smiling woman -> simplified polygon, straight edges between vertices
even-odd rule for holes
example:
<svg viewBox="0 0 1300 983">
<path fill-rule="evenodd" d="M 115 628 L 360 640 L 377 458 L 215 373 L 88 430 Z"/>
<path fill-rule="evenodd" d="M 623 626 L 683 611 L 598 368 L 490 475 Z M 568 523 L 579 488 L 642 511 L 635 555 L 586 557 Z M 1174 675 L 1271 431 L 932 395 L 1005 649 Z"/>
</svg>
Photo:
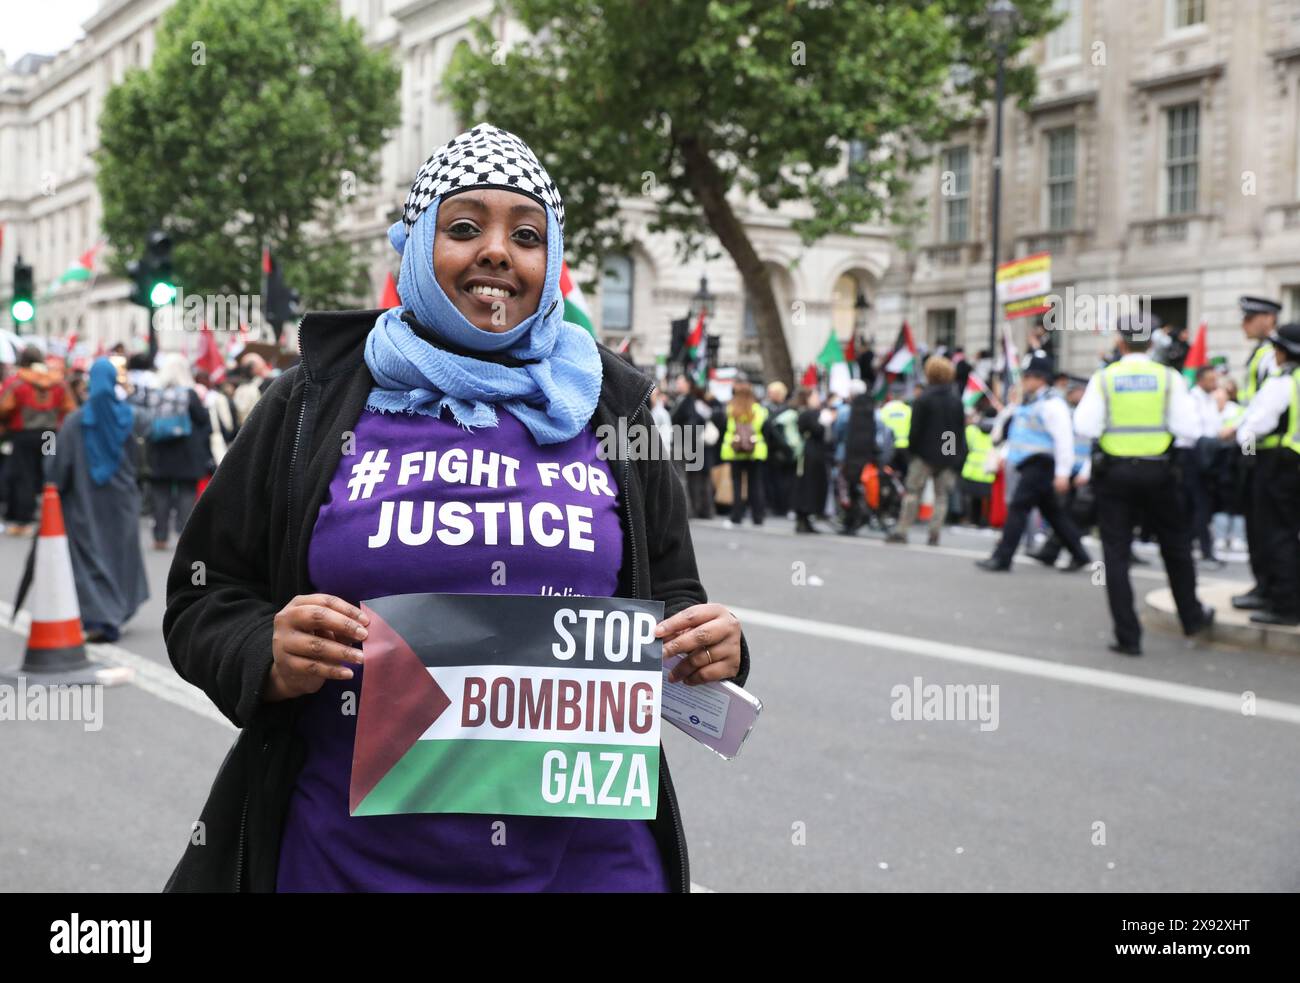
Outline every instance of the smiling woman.
<svg viewBox="0 0 1300 983">
<path fill-rule="evenodd" d="M 460 194 L 448 200 L 439 212 L 439 234 L 435 241 L 433 264 L 439 285 L 463 315 L 477 328 L 498 333 L 514 327 L 537 310 L 546 271 L 546 243 L 547 217 L 544 208 L 511 192 L 499 190 L 487 190 Z"/>
<path fill-rule="evenodd" d="M 472 814 L 349 815 L 348 805 L 357 716 L 339 707 L 357 707 L 364 674 L 356 644 L 366 637 L 362 600 L 407 593 L 621 596 L 663 601 L 666 620 L 652 627 L 677 681 L 696 683 L 747 676 L 748 660 L 739 622 L 723 605 L 708 602 L 696 569 L 681 484 L 662 455 L 601 454 L 597 428 L 653 429 L 646 407 L 652 381 L 565 320 L 561 292 L 564 204 L 532 150 L 513 135 L 482 123 L 435 152 L 420 169 L 389 239 L 402 256 L 398 307 L 382 311 L 307 314 L 300 327 L 303 360 L 265 393 L 194 511 L 173 561 L 164 629 L 174 664 L 244 730 L 201 817 L 210 839 L 184 855 L 171 889 L 314 891 L 685 891 L 689 884 L 684 835 L 663 749 L 645 748 L 643 759 L 659 754 L 657 813 L 653 820 L 512 814 L 507 839 L 497 837 L 500 816 Z M 568 782 L 570 799 L 597 775 L 578 761 Z M 191 570 L 201 560 L 212 588 L 193 585 Z"/>
</svg>

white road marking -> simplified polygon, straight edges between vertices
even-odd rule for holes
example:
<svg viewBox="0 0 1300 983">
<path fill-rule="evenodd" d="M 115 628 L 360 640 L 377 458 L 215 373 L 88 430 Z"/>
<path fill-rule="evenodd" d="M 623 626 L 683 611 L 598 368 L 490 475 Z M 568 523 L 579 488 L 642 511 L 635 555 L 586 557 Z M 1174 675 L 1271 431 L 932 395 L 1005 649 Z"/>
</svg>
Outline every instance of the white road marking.
<svg viewBox="0 0 1300 983">
<path fill-rule="evenodd" d="M 135 675 L 130 683 L 155 696 L 223 726 L 232 733 L 237 729 L 222 715 L 204 694 L 181 678 L 170 665 L 165 665 L 112 644 L 90 643 L 85 646 L 89 655 L 94 661 L 134 669 Z M 3 628 L 26 639 L 30 625 L 30 613 L 21 610 L 16 621 L 12 621 L 12 604 L 0 601 L 0 617 L 4 618 Z"/>
<path fill-rule="evenodd" d="M 882 538 L 861 535 L 850 537 L 827 531 L 821 541 L 851 543 L 859 546 L 940 556 L 984 558 L 990 555 L 991 549 L 977 550 L 951 546 L 930 547 L 920 542 L 905 544 L 889 544 Z M 804 539 L 792 529 L 746 526 L 739 530 L 727 528 L 708 520 L 692 520 L 692 523 L 706 529 L 735 536 L 752 534 Z M 1133 564 L 1129 570 L 1131 578 L 1168 582 L 1164 570 L 1149 570 Z M 1198 568 L 1197 579 L 1199 585 L 1211 586 L 1221 584 L 1240 586 L 1245 581 L 1206 577 Z M 1032 568 L 1046 569 L 1043 565 L 1018 552 L 1013 559 L 1013 565 L 1027 565 Z M 1099 559 L 1100 543 L 1093 537 L 1083 537 L 1084 544 L 1093 550 L 1094 560 Z M 1078 580 L 1089 577 L 1089 570 L 1081 570 L 1072 575 Z M 1155 552 L 1148 557 L 1148 562 L 1157 563 L 1160 555 Z M 969 534 L 978 530 L 965 530 Z M 1057 572 L 1069 579 L 1062 571 Z"/>
<path fill-rule="evenodd" d="M 1130 675 L 1116 671 L 1077 666 L 903 635 L 783 615 L 733 606 L 732 610 L 742 623 L 795 633 L 805 637 L 816 637 L 976 666 L 1158 699 L 1242 715 L 1242 694 Z M 1300 705 L 1266 699 L 1256 698 L 1254 717 L 1300 725 Z"/>
</svg>

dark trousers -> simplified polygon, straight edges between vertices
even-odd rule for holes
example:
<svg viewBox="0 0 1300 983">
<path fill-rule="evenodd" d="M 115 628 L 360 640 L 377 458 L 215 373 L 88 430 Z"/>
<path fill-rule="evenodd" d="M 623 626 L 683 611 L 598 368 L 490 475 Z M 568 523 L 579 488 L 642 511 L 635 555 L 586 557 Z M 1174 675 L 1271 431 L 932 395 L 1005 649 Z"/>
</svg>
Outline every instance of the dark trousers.
<svg viewBox="0 0 1300 983">
<path fill-rule="evenodd" d="M 1001 536 L 992 558 L 1000 564 L 1009 565 L 1024 534 L 1030 512 L 1036 508 L 1074 558 L 1082 562 L 1088 562 L 1090 558 L 1083 545 L 1078 530 L 1065 510 L 1053 487 L 1054 465 L 1052 458 L 1042 455 L 1024 460 L 1018 468 L 1018 479 Z"/>
<path fill-rule="evenodd" d="M 1254 460 L 1243 456 L 1244 476 L 1242 491 L 1242 503 L 1251 572 L 1255 580 L 1255 591 L 1266 597 L 1270 596 L 1271 590 L 1269 581 L 1270 567 L 1267 556 L 1268 540 L 1265 534 L 1265 524 L 1256 515 L 1256 502 L 1255 487 L 1260 480 L 1258 462 L 1260 454 L 1256 454 Z"/>
<path fill-rule="evenodd" d="M 743 520 L 747 505 L 752 512 L 753 520 L 756 525 L 762 524 L 764 517 L 764 482 L 763 477 L 764 461 L 730 461 L 733 501 L 731 509 L 731 520 L 738 523 Z M 744 490 L 748 500 L 742 495 L 742 475 L 745 479 Z"/>
<path fill-rule="evenodd" d="M 175 516 L 175 530 L 179 534 L 187 521 L 195 503 L 197 481 L 171 481 L 163 479 L 150 479 L 150 483 L 153 523 L 153 537 L 156 542 L 167 542 L 169 537 L 169 528 L 173 512 Z"/>
<path fill-rule="evenodd" d="M 765 503 L 775 515 L 783 516 L 790 511 L 791 494 L 795 476 L 795 464 L 777 464 L 769 460 L 763 467 Z"/>
<path fill-rule="evenodd" d="M 1265 544 L 1264 556 L 1268 581 L 1268 608 L 1276 613 L 1291 616 L 1300 615 L 1300 544 L 1296 541 L 1300 533 L 1300 457 L 1286 449 L 1270 449 L 1259 452 L 1254 491 L 1254 512 L 1259 534 Z"/>
<path fill-rule="evenodd" d="M 12 452 L 8 462 L 6 488 L 6 520 L 12 523 L 25 525 L 32 523 L 35 518 L 38 497 L 43 485 L 44 458 L 42 447 L 44 430 L 15 431 L 11 434 Z"/>
<path fill-rule="evenodd" d="M 1098 520 L 1103 552 L 1105 583 L 1116 639 L 1121 645 L 1140 646 L 1141 628 L 1135 611 L 1129 572 L 1133 531 L 1140 518 L 1157 541 L 1183 629 L 1194 630 L 1202 623 L 1203 610 L 1196 596 L 1196 575 L 1191 553 L 1190 527 L 1179 496 L 1178 479 L 1169 462 L 1109 458 L 1105 473 L 1097 478 Z"/>
<path fill-rule="evenodd" d="M 1178 449 L 1182 472 L 1181 487 L 1184 510 L 1188 518 L 1192 537 L 1199 544 L 1202 559 L 1214 559 L 1213 537 L 1210 528 L 1211 502 L 1210 491 L 1206 483 L 1206 476 L 1199 466 L 1196 449 Z"/>
</svg>

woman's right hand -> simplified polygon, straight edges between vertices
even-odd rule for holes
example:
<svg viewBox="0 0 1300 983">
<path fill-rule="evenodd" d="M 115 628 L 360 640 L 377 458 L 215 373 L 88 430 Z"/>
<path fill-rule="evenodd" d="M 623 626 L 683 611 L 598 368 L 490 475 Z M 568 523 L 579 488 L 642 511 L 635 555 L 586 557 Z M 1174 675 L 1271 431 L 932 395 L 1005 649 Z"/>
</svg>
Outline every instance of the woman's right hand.
<svg viewBox="0 0 1300 983">
<path fill-rule="evenodd" d="M 272 646 L 273 660 L 264 697 L 265 702 L 276 702 L 317 692 L 327 679 L 349 680 L 354 674 L 344 663 L 360 664 L 363 660 L 361 650 L 344 643 L 350 639 L 365 640 L 369 619 L 362 611 L 339 597 L 326 594 L 297 595 L 275 616 Z"/>
</svg>

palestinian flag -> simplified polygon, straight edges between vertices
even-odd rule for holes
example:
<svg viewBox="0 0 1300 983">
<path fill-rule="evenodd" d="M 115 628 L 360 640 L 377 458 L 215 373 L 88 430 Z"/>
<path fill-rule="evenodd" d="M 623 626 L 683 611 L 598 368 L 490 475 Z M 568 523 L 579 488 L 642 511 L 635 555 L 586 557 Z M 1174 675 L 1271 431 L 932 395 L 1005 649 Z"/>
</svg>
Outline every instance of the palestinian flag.
<svg viewBox="0 0 1300 983">
<path fill-rule="evenodd" d="M 825 367 L 828 377 L 828 390 L 847 397 L 851 377 L 842 346 L 832 328 L 825 344 L 816 359 L 817 364 Z"/>
<path fill-rule="evenodd" d="M 93 245 L 80 256 L 78 260 L 74 263 L 62 274 L 57 278 L 56 287 L 69 282 L 83 282 L 91 279 L 94 275 L 96 254 L 103 244 L 102 240 Z"/>
<path fill-rule="evenodd" d="M 594 325 L 584 295 L 574 279 L 566 262 L 562 261 L 560 276 L 560 287 L 564 302 L 564 320 L 583 328 L 595 338 Z"/>
<path fill-rule="evenodd" d="M 873 397 L 880 402 L 886 393 L 888 385 L 894 376 L 913 371 L 916 348 L 909 326 L 906 321 L 902 325 L 890 354 L 884 361 L 882 368 L 877 372 Z"/>
<path fill-rule="evenodd" d="M 968 377 L 962 399 L 963 404 L 968 410 L 976 406 L 982 397 L 987 396 L 991 399 L 991 395 L 975 373 L 971 372 Z"/>
<path fill-rule="evenodd" d="M 1185 377 L 1190 385 L 1195 383 L 1197 370 L 1207 364 L 1207 324 L 1203 320 L 1198 328 L 1196 336 L 1185 361 L 1183 371 Z"/>
<path fill-rule="evenodd" d="M 688 364 L 693 364 L 702 360 L 705 354 L 704 325 L 707 311 L 701 309 L 695 324 L 688 335 L 686 344 L 687 352 L 686 359 Z"/>
<path fill-rule="evenodd" d="M 815 364 L 810 364 L 805 371 L 801 380 L 801 385 L 811 389 L 817 387 L 818 381 L 818 374 Z"/>
<path fill-rule="evenodd" d="M 409 594 L 370 599 L 361 605 L 369 617 L 349 791 L 349 814 L 464 813 L 653 820 L 657 810 L 663 641 L 654 638 L 654 626 L 663 616 L 663 602 L 559 595 Z"/>
</svg>

